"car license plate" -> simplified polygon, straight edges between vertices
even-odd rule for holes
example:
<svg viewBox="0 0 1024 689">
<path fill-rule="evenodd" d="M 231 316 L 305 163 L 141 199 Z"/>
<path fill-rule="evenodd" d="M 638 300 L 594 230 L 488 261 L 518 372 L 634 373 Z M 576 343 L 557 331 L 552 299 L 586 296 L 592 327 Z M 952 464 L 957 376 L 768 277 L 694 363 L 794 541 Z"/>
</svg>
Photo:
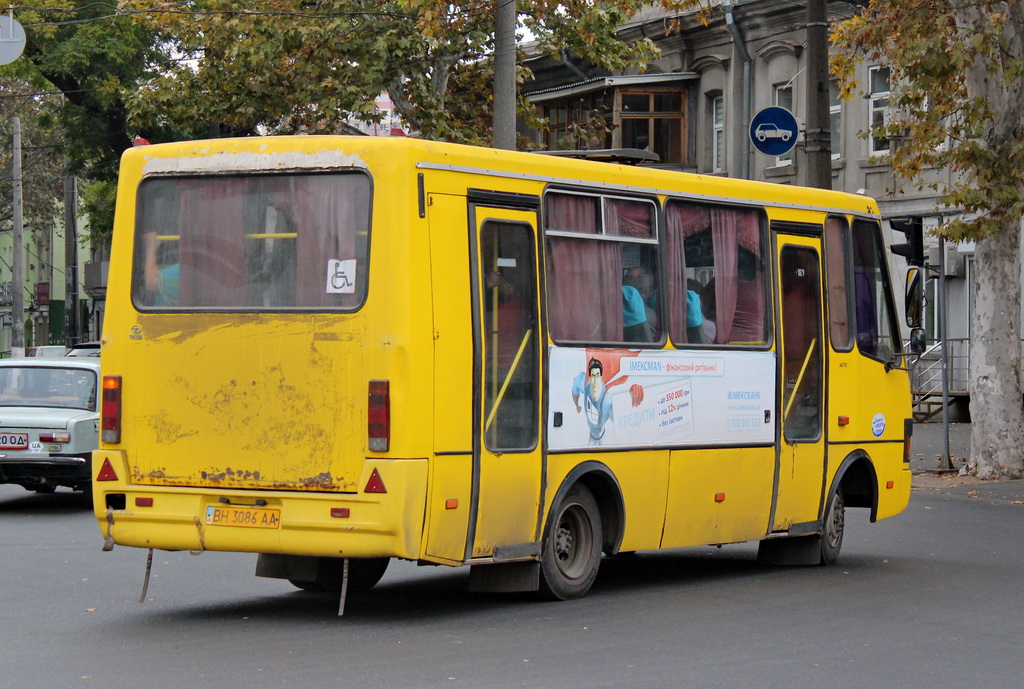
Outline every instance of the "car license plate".
<svg viewBox="0 0 1024 689">
<path fill-rule="evenodd" d="M 226 505 L 209 505 L 206 512 L 206 525 L 213 525 L 255 528 L 276 529 L 280 527 L 280 510 L 263 508 L 230 506 Z"/>
<path fill-rule="evenodd" d="M 28 447 L 28 433 L 0 433 L 0 449 L 24 449 Z"/>
</svg>

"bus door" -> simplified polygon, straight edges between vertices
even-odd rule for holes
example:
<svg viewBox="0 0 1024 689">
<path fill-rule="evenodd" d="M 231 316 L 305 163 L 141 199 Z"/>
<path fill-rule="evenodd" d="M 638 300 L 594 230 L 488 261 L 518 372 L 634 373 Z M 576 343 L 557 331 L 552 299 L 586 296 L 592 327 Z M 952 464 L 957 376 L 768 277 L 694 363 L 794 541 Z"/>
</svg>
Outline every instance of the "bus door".
<svg viewBox="0 0 1024 689">
<path fill-rule="evenodd" d="M 811 531 L 818 517 L 825 472 L 825 440 L 823 436 L 823 410 L 826 342 L 823 338 L 822 317 L 821 244 L 820 237 L 784 234 L 776 232 L 777 285 L 780 308 L 779 361 L 781 439 L 777 442 L 778 470 L 771 531 L 789 531 L 796 534 L 803 528 Z"/>
<path fill-rule="evenodd" d="M 475 229 L 474 269 L 474 445 L 473 506 L 470 518 L 471 557 L 513 559 L 539 554 L 539 527 L 543 468 L 540 436 L 541 348 L 536 227 L 538 198 L 482 192 L 486 198 L 470 206 L 470 219 Z"/>
</svg>

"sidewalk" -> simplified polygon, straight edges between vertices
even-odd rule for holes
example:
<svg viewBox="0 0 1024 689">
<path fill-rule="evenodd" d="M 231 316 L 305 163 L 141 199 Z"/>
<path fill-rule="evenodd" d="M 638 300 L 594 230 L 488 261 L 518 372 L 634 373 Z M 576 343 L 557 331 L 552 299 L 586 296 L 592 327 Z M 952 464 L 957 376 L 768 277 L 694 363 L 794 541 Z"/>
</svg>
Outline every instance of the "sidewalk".
<svg viewBox="0 0 1024 689">
<path fill-rule="evenodd" d="M 945 440 L 944 424 L 940 422 L 914 423 L 911 447 L 911 469 L 915 474 L 923 472 L 935 472 L 946 468 L 944 452 Z M 971 431 L 972 425 L 968 423 L 949 423 L 949 451 L 953 467 L 958 470 L 970 455 Z"/>
<path fill-rule="evenodd" d="M 910 466 L 913 473 L 913 490 L 931 490 L 974 498 L 1024 505 L 1024 480 L 1004 481 L 982 481 L 974 476 L 961 476 L 957 473 L 969 457 L 972 427 L 970 423 L 949 423 L 949 453 L 954 472 L 944 471 L 947 466 L 944 453 L 945 435 L 943 422 L 915 423 L 912 437 Z"/>
</svg>

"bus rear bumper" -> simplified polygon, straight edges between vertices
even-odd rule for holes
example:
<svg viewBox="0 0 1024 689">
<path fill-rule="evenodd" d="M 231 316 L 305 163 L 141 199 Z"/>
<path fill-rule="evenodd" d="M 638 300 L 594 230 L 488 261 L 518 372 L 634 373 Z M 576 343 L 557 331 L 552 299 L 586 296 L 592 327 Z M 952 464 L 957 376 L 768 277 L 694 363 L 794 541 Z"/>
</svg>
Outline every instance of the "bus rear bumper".
<svg viewBox="0 0 1024 689">
<path fill-rule="evenodd" d="M 360 485 L 365 485 L 375 467 L 384 479 L 387 493 L 334 493 L 140 485 L 124 479 L 130 475 L 123 451 L 100 450 L 94 454 L 93 467 L 103 467 L 107 459 L 119 478 L 109 481 L 98 475 L 93 483 L 94 510 L 107 548 L 117 545 L 168 550 L 244 552 L 340 557 L 394 557 L 419 560 L 427 480 L 427 460 L 418 459 L 388 460 L 366 459 Z"/>
</svg>

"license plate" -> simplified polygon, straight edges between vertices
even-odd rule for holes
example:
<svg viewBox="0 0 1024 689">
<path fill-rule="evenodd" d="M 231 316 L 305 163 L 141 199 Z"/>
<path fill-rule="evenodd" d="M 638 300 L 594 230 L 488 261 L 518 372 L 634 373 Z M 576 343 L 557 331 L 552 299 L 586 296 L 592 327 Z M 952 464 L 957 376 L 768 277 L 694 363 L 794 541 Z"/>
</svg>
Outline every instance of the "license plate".
<svg viewBox="0 0 1024 689">
<path fill-rule="evenodd" d="M 280 528 L 280 509 L 274 509 L 220 505 L 209 505 L 206 512 L 206 525 L 212 525 L 254 528 L 275 529 Z"/>
<path fill-rule="evenodd" d="M 28 433 L 0 433 L 0 449 L 24 449 L 28 447 Z"/>
</svg>

